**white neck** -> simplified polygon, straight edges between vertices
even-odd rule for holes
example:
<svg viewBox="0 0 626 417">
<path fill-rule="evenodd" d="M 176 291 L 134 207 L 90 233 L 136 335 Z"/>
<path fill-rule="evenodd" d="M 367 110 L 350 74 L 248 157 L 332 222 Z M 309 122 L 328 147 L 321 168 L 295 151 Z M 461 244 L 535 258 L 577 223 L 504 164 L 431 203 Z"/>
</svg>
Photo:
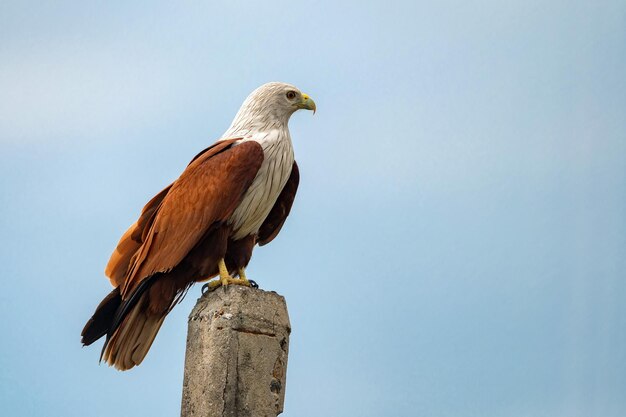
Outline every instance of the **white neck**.
<svg viewBox="0 0 626 417">
<path fill-rule="evenodd" d="M 288 122 L 293 112 L 286 112 L 281 108 L 270 109 L 264 106 L 262 102 L 251 100 L 249 97 L 243 104 L 227 130 L 222 136 L 223 139 L 237 137 L 245 137 L 251 135 L 256 135 L 262 132 L 268 132 L 273 130 L 286 131 L 288 137 Z"/>
</svg>

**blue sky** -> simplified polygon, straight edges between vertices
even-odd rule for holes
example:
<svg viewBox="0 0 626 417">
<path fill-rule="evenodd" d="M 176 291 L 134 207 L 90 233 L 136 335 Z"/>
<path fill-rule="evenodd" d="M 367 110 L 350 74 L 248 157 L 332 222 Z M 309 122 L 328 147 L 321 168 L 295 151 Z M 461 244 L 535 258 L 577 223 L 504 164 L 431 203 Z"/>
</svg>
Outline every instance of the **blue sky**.
<svg viewBox="0 0 626 417">
<path fill-rule="evenodd" d="M 98 364 L 99 347 L 80 348 L 79 335 L 84 323 L 110 287 L 102 271 L 118 239 L 149 198 L 178 176 L 192 157 L 222 134 L 248 92 L 268 81 L 292 82 L 316 99 L 318 114 L 297 113 L 290 125 L 302 178 L 292 214 L 278 239 L 255 252 L 248 276 L 286 296 L 293 325 L 284 416 L 605 416 L 626 416 L 626 72 L 626 4 L 622 1 L 445 1 L 435 2 L 145 2 L 1 2 L 0 7 L 0 251 L 4 289 L 0 294 L 0 406 L 7 416 L 177 415 L 180 403 L 187 316 L 200 292 L 198 285 L 170 315 L 143 365 L 125 374 Z"/>
</svg>

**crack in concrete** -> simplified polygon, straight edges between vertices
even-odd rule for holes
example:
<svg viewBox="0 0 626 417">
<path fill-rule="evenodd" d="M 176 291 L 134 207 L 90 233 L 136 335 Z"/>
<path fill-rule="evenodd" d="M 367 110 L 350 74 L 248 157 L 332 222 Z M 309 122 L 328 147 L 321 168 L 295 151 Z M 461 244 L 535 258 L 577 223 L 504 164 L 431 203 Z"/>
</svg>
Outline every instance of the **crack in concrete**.
<svg viewBox="0 0 626 417">
<path fill-rule="evenodd" d="M 226 393 L 228 386 L 229 365 L 229 362 L 227 358 L 226 363 L 226 375 L 225 379 L 223 393 L 222 392 L 223 409 L 221 415 L 224 417 L 226 410 Z"/>
<path fill-rule="evenodd" d="M 254 330 L 242 328 L 233 328 L 233 330 L 238 332 L 243 333 L 258 335 L 262 335 L 270 337 L 276 337 L 275 333 L 266 332 L 258 330 Z"/>
</svg>

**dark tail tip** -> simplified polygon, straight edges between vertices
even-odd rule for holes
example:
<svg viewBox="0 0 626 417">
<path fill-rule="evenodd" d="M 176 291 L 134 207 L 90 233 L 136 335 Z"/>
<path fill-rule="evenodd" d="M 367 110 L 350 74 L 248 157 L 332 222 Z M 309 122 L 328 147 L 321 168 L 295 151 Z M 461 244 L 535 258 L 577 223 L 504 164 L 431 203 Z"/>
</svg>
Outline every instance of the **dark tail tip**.
<svg viewBox="0 0 626 417">
<path fill-rule="evenodd" d="M 98 306 L 94 314 L 88 321 L 82 331 L 81 336 L 81 341 L 84 346 L 90 345 L 91 344 L 103 336 L 107 334 L 113 323 L 117 311 L 120 306 L 122 300 L 121 299 L 119 287 L 116 287 L 111 293 L 106 296 Z"/>
</svg>

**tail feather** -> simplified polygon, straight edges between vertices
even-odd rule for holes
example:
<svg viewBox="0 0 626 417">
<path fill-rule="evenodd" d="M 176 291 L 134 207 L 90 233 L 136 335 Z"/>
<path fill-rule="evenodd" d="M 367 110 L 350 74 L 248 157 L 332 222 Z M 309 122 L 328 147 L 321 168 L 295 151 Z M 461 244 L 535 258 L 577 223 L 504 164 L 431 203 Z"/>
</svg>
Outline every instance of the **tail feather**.
<svg viewBox="0 0 626 417">
<path fill-rule="evenodd" d="M 143 361 L 157 334 L 165 318 L 165 314 L 151 314 L 147 308 L 147 295 L 143 295 L 139 301 L 132 309 L 124 319 L 122 323 L 109 339 L 104 348 L 102 358 L 110 365 L 119 370 L 127 370 L 138 365 Z"/>
<path fill-rule="evenodd" d="M 138 341 L 137 347 L 133 351 L 132 356 L 132 360 L 135 364 L 139 365 L 143 360 L 147 354 L 164 320 L 165 316 L 159 317 L 152 316 L 149 320 L 146 321 L 146 325 Z"/>
<path fill-rule="evenodd" d="M 84 346 L 90 345 L 103 336 L 107 334 L 112 325 L 114 317 L 122 302 L 119 287 L 117 287 L 106 296 L 97 307 L 93 316 L 88 320 L 81 333 L 81 341 Z"/>
<path fill-rule="evenodd" d="M 89 345 L 106 334 L 106 339 L 102 350 L 100 359 L 120 370 L 126 370 L 138 365 L 143 361 L 161 326 L 169 310 L 156 313 L 149 308 L 149 289 L 159 274 L 155 275 L 143 281 L 128 299 L 122 300 L 119 287 L 113 290 L 98 306 L 94 314 L 87 323 L 81 333 L 83 345 Z"/>
</svg>

